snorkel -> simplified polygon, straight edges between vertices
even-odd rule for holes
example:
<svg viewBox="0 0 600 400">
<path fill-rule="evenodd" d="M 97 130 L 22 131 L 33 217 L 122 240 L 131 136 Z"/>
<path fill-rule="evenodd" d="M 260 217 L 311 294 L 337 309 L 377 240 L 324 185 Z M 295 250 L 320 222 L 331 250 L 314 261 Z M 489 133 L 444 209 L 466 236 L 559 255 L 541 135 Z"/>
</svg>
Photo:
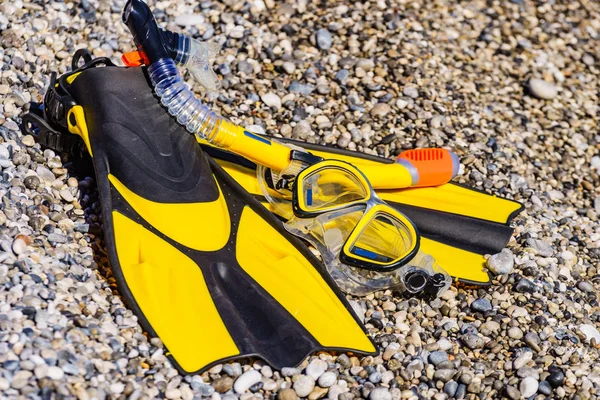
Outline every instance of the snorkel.
<svg viewBox="0 0 600 400">
<path fill-rule="evenodd" d="M 191 133 L 210 143 L 241 155 L 258 164 L 267 165 L 279 172 L 289 166 L 289 148 L 246 131 L 241 127 L 212 111 L 198 99 L 183 80 L 177 69 L 176 61 L 181 65 L 191 65 L 195 67 L 196 75 L 207 76 L 213 73 L 208 65 L 209 52 L 207 46 L 186 36 L 160 30 L 149 7 L 142 0 L 128 0 L 125 6 L 122 18 L 132 34 L 142 60 L 148 67 L 148 73 L 156 94 L 172 116 Z"/>
</svg>

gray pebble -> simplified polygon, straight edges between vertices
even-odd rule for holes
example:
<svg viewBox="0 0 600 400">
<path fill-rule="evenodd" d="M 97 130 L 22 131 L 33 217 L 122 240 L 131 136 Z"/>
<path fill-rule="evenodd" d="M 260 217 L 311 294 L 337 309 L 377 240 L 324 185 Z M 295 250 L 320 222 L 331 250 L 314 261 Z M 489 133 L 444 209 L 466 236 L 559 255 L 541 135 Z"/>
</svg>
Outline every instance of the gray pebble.
<svg viewBox="0 0 600 400">
<path fill-rule="evenodd" d="M 448 356 L 446 352 L 440 351 L 435 351 L 431 353 L 430 352 L 428 359 L 429 363 L 430 363 L 437 366 L 439 364 L 443 362 L 448 360 Z"/>
<path fill-rule="evenodd" d="M 37 189 L 41 182 L 39 178 L 36 176 L 27 176 L 23 181 L 25 187 L 32 190 Z"/>
<path fill-rule="evenodd" d="M 21 238 L 17 238 L 13 243 L 11 247 L 12 247 L 13 252 L 17 255 L 19 255 L 25 253 L 27 249 L 27 245 L 25 241 Z"/>
<path fill-rule="evenodd" d="M 514 258 L 512 252 L 508 249 L 505 248 L 499 253 L 493 255 L 488 258 L 487 263 L 488 268 L 496 275 L 506 275 L 512 272 L 514 265 Z"/>
<path fill-rule="evenodd" d="M 470 308 L 476 312 L 480 312 L 484 313 L 492 310 L 493 308 L 491 302 L 486 298 L 479 298 L 471 303 Z"/>
<path fill-rule="evenodd" d="M 538 372 L 536 369 L 529 367 L 521 367 L 517 372 L 517 376 L 521 378 L 534 377 L 532 378 L 539 379 L 539 377 L 540 377 Z"/>
<path fill-rule="evenodd" d="M 411 361 L 406 368 L 407 373 L 412 376 L 415 372 L 419 371 L 419 372 L 423 370 L 424 368 L 424 364 L 421 360 L 417 359 L 412 361 Z"/>
<path fill-rule="evenodd" d="M 231 69 L 229 64 L 227 63 L 222 63 L 224 64 L 220 64 L 217 68 L 217 70 L 221 75 L 226 76 L 230 74 L 231 74 Z"/>
<path fill-rule="evenodd" d="M 368 378 L 371 383 L 376 384 L 382 381 L 382 374 L 378 372 L 374 372 L 368 376 L 370 377 Z"/>
<path fill-rule="evenodd" d="M 521 394 L 517 388 L 511 385 L 510 385 L 506 387 L 506 393 L 510 399 L 515 400 L 520 400 L 521 398 Z"/>
<path fill-rule="evenodd" d="M 508 331 L 508 336 L 513 339 L 518 339 L 516 340 L 523 338 L 523 332 L 520 328 L 516 327 L 511 327 Z"/>
<path fill-rule="evenodd" d="M 242 60 L 237 63 L 237 68 L 240 73 L 244 73 L 248 75 L 253 74 L 254 70 L 254 69 L 250 63 L 244 60 Z"/>
<path fill-rule="evenodd" d="M 344 85 L 349 75 L 349 71 L 345 69 L 341 69 L 336 73 L 334 78 L 337 82 Z"/>
<path fill-rule="evenodd" d="M 592 293 L 594 292 L 594 288 L 592 284 L 586 281 L 581 281 L 577 283 L 577 288 L 586 293 Z"/>
<path fill-rule="evenodd" d="M 439 380 L 445 383 L 449 381 L 453 378 L 457 371 L 454 369 L 440 369 L 434 372 L 434 379 Z"/>
<path fill-rule="evenodd" d="M 469 348 L 473 350 L 475 349 L 482 348 L 484 345 L 484 340 L 479 336 L 475 333 L 468 333 L 464 335 L 463 335 L 461 339 L 464 344 Z"/>
<path fill-rule="evenodd" d="M 409 86 L 405 87 L 404 86 L 403 93 L 404 95 L 413 99 L 417 99 L 419 96 L 419 92 L 417 88 Z"/>
<path fill-rule="evenodd" d="M 539 393 L 549 396 L 552 394 L 553 389 L 551 385 L 546 381 L 543 381 L 539 383 L 538 390 Z"/>
<path fill-rule="evenodd" d="M 290 377 L 301 374 L 301 370 L 297 368 L 296 368 L 284 367 L 286 368 L 282 368 L 281 372 L 282 376 L 286 377 Z"/>
<path fill-rule="evenodd" d="M 361 111 L 361 112 L 365 111 L 365 109 L 362 105 L 360 98 L 356 95 L 352 94 L 347 97 L 348 106 L 351 111 Z"/>
<path fill-rule="evenodd" d="M 293 129 L 293 134 L 295 138 L 304 139 L 308 138 L 309 136 L 313 135 L 313 133 L 309 122 L 304 120 L 300 121 L 300 123 L 299 121 Z"/>
<path fill-rule="evenodd" d="M 315 88 L 313 85 L 309 84 L 304 84 L 297 81 L 291 81 L 293 82 L 289 85 L 288 90 L 293 93 L 298 93 L 307 96 L 311 95 Z"/>
<path fill-rule="evenodd" d="M 466 394 L 467 388 L 467 386 L 463 384 L 459 384 L 455 394 L 455 398 L 460 400 L 464 398 Z"/>
<path fill-rule="evenodd" d="M 339 363 L 342 368 L 346 368 L 344 369 L 350 368 L 352 364 L 351 363 L 349 357 L 345 354 L 341 354 L 337 359 L 337 363 Z"/>
<path fill-rule="evenodd" d="M 288 74 L 293 74 L 296 69 L 295 63 L 287 61 L 289 62 L 284 62 L 282 65 L 283 70 Z"/>
<path fill-rule="evenodd" d="M 174 21 L 176 25 L 184 27 L 190 26 L 199 25 L 203 24 L 205 21 L 204 15 L 200 14 L 181 14 L 176 17 Z"/>
<path fill-rule="evenodd" d="M 532 293 L 536 291 L 536 285 L 532 282 L 526 278 L 522 278 L 514 285 L 513 289 L 518 292 L 521 293 Z"/>
<path fill-rule="evenodd" d="M 316 39 L 317 45 L 320 49 L 325 50 L 327 50 L 331 48 L 332 44 L 332 36 L 330 32 L 326 29 L 322 28 L 317 31 L 316 35 Z"/>
<path fill-rule="evenodd" d="M 524 342 L 530 347 L 536 351 L 540 351 L 541 350 L 539 344 L 540 346 L 541 341 L 539 335 L 535 332 L 531 331 L 533 332 L 528 332 L 524 337 Z"/>
<path fill-rule="evenodd" d="M 447 382 L 444 386 L 444 393 L 446 393 L 450 398 L 454 397 L 457 391 L 459 385 L 456 381 L 452 380 Z"/>
<path fill-rule="evenodd" d="M 554 249 L 553 249 L 552 245 L 545 241 L 540 239 L 536 239 L 530 238 L 528 240 L 527 238 L 527 243 L 531 248 L 535 249 L 540 256 L 547 257 L 551 257 L 554 253 Z"/>
<path fill-rule="evenodd" d="M 236 377 L 242 374 L 242 370 L 240 364 L 238 363 L 234 363 L 232 364 L 227 364 L 223 365 L 223 372 L 228 375 L 232 377 Z"/>
</svg>

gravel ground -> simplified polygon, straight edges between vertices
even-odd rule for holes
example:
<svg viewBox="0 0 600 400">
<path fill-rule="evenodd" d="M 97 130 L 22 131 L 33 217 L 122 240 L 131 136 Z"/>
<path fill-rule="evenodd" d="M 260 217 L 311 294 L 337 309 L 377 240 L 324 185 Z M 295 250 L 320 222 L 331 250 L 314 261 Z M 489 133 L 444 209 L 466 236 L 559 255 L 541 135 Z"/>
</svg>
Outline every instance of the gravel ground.
<svg viewBox="0 0 600 400">
<path fill-rule="evenodd" d="M 501 273 L 490 288 L 471 290 L 454 287 L 441 298 L 429 303 L 384 292 L 352 301 L 383 352 L 377 357 L 319 354 L 307 359 L 299 368 L 276 371 L 258 361 L 219 365 L 201 376 L 182 377 L 169 365 L 159 340 L 147 338 L 115 292 L 99 234 L 101 221 L 92 178 L 71 177 L 58 156 L 19 134 L 20 116 L 32 101 L 40 101 L 53 71 L 66 72 L 74 50 L 87 46 L 96 55 L 119 59 L 121 53 L 132 49 L 132 40 L 119 20 L 122 2 L 87 0 L 75 2 L 17 0 L 0 4 L 0 168 L 0 398 L 209 398 L 347 399 L 365 397 L 375 400 L 431 398 L 596 398 L 600 390 L 600 311 L 598 307 L 600 242 L 600 148 L 598 98 L 600 91 L 600 4 L 592 1 L 473 0 L 339 2 L 298 0 L 284 5 L 273 0 L 233 1 L 154 1 L 160 23 L 224 45 L 215 65 L 224 86 L 213 104 L 224 115 L 253 129 L 388 156 L 416 146 L 446 146 L 460 154 L 465 172 L 459 180 L 526 204 L 508 251 L 491 258 L 490 267 Z"/>
</svg>

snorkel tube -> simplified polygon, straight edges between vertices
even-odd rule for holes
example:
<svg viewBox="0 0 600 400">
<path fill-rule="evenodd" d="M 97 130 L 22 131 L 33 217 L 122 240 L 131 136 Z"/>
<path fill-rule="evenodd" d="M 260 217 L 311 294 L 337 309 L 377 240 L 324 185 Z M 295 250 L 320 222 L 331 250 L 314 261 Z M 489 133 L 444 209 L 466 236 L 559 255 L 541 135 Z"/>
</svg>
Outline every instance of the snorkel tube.
<svg viewBox="0 0 600 400">
<path fill-rule="evenodd" d="M 176 59 L 182 66 L 194 61 L 194 57 L 200 64 L 208 59 L 208 54 L 203 61 L 203 55 L 194 53 L 201 50 L 196 41 L 186 36 L 160 30 L 149 7 L 142 0 L 128 0 L 123 11 L 122 19 L 131 32 L 139 52 L 148 68 L 151 83 L 162 103 L 171 115 L 192 134 L 210 143 L 241 155 L 258 164 L 267 165 L 279 172 L 289 166 L 290 148 L 246 131 L 241 127 L 212 111 L 198 99 L 183 80 L 176 66 Z"/>
</svg>

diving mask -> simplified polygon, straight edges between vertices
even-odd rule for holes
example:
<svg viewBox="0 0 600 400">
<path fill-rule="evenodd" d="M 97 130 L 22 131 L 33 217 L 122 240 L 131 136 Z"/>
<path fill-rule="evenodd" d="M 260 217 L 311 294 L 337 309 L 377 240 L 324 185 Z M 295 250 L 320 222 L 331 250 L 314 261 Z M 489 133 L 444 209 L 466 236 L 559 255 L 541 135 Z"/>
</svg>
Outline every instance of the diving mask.
<svg viewBox="0 0 600 400">
<path fill-rule="evenodd" d="M 388 288 L 401 287 L 410 293 L 440 295 L 451 283 L 450 277 L 435 262 L 433 258 L 419 251 L 420 238 L 415 226 L 406 216 L 388 205 L 379 198 L 362 172 L 350 164 L 335 160 L 326 160 L 313 165 L 301 171 L 296 178 L 292 193 L 292 206 L 294 215 L 285 226 L 292 233 L 308 241 L 320 252 L 330 273 L 341 289 L 350 294 L 363 295 Z"/>
</svg>

